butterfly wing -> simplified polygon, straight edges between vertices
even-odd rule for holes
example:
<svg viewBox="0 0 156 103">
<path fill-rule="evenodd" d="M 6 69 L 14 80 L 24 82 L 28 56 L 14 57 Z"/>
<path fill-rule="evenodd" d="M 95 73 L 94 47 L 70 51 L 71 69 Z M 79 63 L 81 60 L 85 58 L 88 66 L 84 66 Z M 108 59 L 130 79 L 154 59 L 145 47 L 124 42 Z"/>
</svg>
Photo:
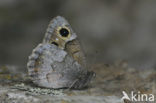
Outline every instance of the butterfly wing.
<svg viewBox="0 0 156 103">
<path fill-rule="evenodd" d="M 58 16 L 51 21 L 49 25 L 42 43 L 37 46 L 33 51 L 29 58 L 27 66 L 28 68 L 28 72 L 32 80 L 36 85 L 49 88 L 65 88 L 63 87 L 72 88 L 81 88 L 87 86 L 91 79 L 95 74 L 86 70 L 86 65 L 85 56 L 76 35 L 73 31 L 67 20 L 62 17 Z"/>
</svg>

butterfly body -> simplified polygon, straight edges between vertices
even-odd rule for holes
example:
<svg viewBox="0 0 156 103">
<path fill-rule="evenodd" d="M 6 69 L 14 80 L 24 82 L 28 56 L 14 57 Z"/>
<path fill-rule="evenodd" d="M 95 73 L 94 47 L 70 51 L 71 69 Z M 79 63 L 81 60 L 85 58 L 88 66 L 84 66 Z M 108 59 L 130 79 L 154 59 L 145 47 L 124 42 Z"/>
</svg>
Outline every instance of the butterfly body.
<svg viewBox="0 0 156 103">
<path fill-rule="evenodd" d="M 88 85 L 88 84 L 95 74 L 92 72 L 87 71 L 85 68 L 85 58 L 79 43 L 77 40 L 77 35 L 74 33 L 69 24 L 63 17 L 58 16 L 51 21 L 49 25 L 46 33 L 42 43 L 41 43 L 35 48 L 30 56 L 27 64 L 28 70 L 28 72 L 34 84 L 35 84 L 42 87 L 51 88 L 82 88 Z"/>
</svg>

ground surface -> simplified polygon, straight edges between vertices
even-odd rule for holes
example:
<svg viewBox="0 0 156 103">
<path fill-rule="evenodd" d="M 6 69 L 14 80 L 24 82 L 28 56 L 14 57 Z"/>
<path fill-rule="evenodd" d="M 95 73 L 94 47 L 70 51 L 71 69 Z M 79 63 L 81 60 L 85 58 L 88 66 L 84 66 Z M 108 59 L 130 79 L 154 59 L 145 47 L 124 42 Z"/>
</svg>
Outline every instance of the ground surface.
<svg viewBox="0 0 156 103">
<path fill-rule="evenodd" d="M 152 94 L 156 95 L 156 70 L 154 69 L 146 69 L 142 70 L 133 68 L 130 68 L 127 63 L 123 61 L 124 62 L 118 62 L 111 65 L 108 65 L 100 63 L 95 65 L 91 65 L 91 69 L 93 69 L 96 73 L 96 77 L 92 82 L 89 88 L 88 88 L 81 90 L 71 90 L 65 89 L 57 90 L 41 88 L 34 86 L 27 76 L 27 75 L 26 71 L 20 71 L 24 69 L 23 68 L 12 66 L 1 66 L 0 69 L 0 103 L 53 103 L 121 103 L 122 91 L 127 91 L 125 92 L 130 93 L 130 91 L 134 91 L 136 92 L 140 91 L 141 93 Z M 143 103 L 145 102 L 141 102 L 139 103 Z"/>
</svg>

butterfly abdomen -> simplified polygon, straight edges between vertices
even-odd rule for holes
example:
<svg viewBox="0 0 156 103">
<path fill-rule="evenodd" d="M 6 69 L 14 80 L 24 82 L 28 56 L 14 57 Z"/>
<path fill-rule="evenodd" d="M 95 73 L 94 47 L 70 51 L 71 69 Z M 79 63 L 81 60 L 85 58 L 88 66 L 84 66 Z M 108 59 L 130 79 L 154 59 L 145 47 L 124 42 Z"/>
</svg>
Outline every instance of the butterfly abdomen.
<svg viewBox="0 0 156 103">
<path fill-rule="evenodd" d="M 95 74 L 96 75 L 94 72 L 90 71 L 85 71 L 85 72 L 80 74 L 76 81 L 72 86 L 71 88 L 79 89 L 87 87 L 89 82 L 91 81 L 91 79 L 95 78 Z"/>
</svg>

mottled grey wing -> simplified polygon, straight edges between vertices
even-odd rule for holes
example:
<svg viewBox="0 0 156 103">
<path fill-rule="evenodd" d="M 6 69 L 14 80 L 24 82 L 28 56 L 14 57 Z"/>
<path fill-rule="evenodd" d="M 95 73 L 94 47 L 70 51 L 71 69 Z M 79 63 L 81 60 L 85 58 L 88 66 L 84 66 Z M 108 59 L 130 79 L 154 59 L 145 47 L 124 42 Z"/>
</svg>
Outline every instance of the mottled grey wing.
<svg viewBox="0 0 156 103">
<path fill-rule="evenodd" d="M 28 67 L 28 72 L 31 77 L 33 82 L 39 86 L 50 88 L 62 88 L 66 87 L 68 88 L 72 87 L 73 88 L 81 88 L 87 85 L 93 75 L 93 73 L 89 72 L 82 68 L 80 64 L 76 61 L 69 55 L 63 50 L 52 44 L 39 44 L 33 51 L 31 55 L 29 56 L 29 60 L 27 65 Z"/>
<path fill-rule="evenodd" d="M 29 60 L 27 65 L 28 69 L 28 72 L 31 78 L 34 83 L 40 86 L 52 88 L 56 88 L 62 86 L 57 83 L 61 83 L 61 82 L 57 80 L 60 80 L 61 78 L 61 73 L 57 71 L 61 71 L 62 68 L 56 69 L 54 63 L 55 62 L 62 62 L 65 56 L 66 56 L 66 52 L 62 51 L 54 45 L 46 44 L 39 44 L 33 51 L 31 55 L 29 56 Z"/>
</svg>

